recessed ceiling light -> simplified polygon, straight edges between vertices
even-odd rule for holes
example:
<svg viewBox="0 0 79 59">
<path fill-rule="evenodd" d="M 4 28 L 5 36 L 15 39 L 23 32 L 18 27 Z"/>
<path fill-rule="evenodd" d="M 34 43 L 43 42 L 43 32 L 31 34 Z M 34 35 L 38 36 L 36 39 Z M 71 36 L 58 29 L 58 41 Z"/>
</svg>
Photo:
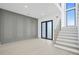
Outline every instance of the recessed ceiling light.
<svg viewBox="0 0 79 59">
<path fill-rule="evenodd" d="M 28 8 L 28 6 L 26 5 L 23 7 Z"/>
</svg>

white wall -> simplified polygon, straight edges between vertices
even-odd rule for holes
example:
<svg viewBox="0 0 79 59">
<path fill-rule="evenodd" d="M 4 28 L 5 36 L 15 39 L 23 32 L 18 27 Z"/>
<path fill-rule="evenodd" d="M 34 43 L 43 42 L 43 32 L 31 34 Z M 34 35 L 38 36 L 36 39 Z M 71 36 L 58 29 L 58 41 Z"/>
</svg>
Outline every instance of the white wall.
<svg viewBox="0 0 79 59">
<path fill-rule="evenodd" d="M 38 38 L 41 38 L 41 22 L 44 21 L 53 20 L 53 40 L 54 38 L 54 33 L 56 29 L 58 23 L 61 18 L 61 12 L 58 6 L 56 5 L 58 4 L 55 4 L 56 8 L 55 8 L 51 11 L 55 11 L 51 13 L 53 14 L 49 15 L 48 15 L 44 17 L 39 18 L 38 21 Z"/>
<path fill-rule="evenodd" d="M 78 44 L 79 42 L 79 4 L 77 4 L 77 21 L 78 33 Z"/>
<path fill-rule="evenodd" d="M 58 22 L 58 20 L 60 20 L 61 13 L 59 11 L 58 13 L 51 15 L 53 16 L 48 16 L 38 19 L 38 38 L 41 38 L 41 22 L 44 21 L 53 20 L 53 33 L 54 35 L 54 31 Z M 58 15 L 58 19 L 57 17 Z"/>
<path fill-rule="evenodd" d="M 79 14 L 77 20 L 78 18 L 78 44 L 79 42 Z"/>
<path fill-rule="evenodd" d="M 67 26 L 66 25 L 66 15 L 65 8 L 65 4 L 63 2 L 61 5 L 61 25 L 62 23 L 61 27 Z"/>
<path fill-rule="evenodd" d="M 38 32 L 38 20 L 34 18 L 22 15 L 8 11 L 1 9 L 0 10 L 0 29 L 1 27 L 0 32 L 0 37 L 1 35 L 0 39 L 1 43 L 5 43 L 12 42 L 19 40 L 21 40 L 26 39 L 24 40 L 29 39 L 37 38 Z"/>
<path fill-rule="evenodd" d="M 79 14 L 78 16 L 78 45 L 79 43 Z"/>
</svg>

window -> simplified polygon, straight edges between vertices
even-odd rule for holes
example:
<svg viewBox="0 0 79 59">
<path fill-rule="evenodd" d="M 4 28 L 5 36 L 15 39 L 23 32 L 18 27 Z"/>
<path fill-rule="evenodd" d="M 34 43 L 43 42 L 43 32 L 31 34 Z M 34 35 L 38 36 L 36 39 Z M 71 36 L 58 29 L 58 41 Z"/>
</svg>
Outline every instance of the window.
<svg viewBox="0 0 79 59">
<path fill-rule="evenodd" d="M 68 25 L 76 25 L 74 24 L 75 20 L 75 10 L 70 10 L 69 12 L 68 10 L 66 14 L 68 15 L 66 16 L 67 18 Z"/>
<path fill-rule="evenodd" d="M 75 3 L 66 3 L 66 18 L 67 26 L 74 26 L 75 24 L 76 18 L 76 14 Z"/>
<path fill-rule="evenodd" d="M 72 8 L 75 7 L 75 3 L 66 3 L 66 9 Z"/>
</svg>

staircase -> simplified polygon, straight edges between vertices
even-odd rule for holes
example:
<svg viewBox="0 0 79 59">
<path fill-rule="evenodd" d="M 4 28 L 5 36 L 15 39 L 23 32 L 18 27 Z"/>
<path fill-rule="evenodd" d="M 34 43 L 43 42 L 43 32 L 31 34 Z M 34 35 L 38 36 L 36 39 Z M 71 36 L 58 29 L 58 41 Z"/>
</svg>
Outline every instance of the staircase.
<svg viewBox="0 0 79 59">
<path fill-rule="evenodd" d="M 63 27 L 59 33 L 59 34 L 56 41 L 55 47 L 66 50 L 67 51 L 71 52 L 75 54 L 79 54 L 79 50 L 78 41 L 78 34 L 77 27 L 71 26 L 67 27 Z"/>
</svg>

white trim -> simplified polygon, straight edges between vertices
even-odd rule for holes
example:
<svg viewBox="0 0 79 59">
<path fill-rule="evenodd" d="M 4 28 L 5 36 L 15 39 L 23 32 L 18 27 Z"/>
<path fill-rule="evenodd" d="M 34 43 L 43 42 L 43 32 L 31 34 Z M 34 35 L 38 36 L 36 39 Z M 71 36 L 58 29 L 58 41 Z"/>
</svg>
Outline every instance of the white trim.
<svg viewBox="0 0 79 59">
<path fill-rule="evenodd" d="M 66 14 L 66 2 L 64 6 L 65 8 L 64 7 L 65 12 L 64 10 L 65 17 L 64 15 L 65 21 L 65 25 L 67 26 Z"/>
<path fill-rule="evenodd" d="M 78 30 L 78 47 L 79 45 L 79 17 L 78 13 L 79 15 L 78 9 L 79 11 L 78 7 L 79 9 L 79 4 L 77 2 L 77 6 L 76 9 L 77 7 L 76 13 L 77 11 L 77 17 L 76 15 L 77 19 L 77 25 L 76 23 Z"/>
<path fill-rule="evenodd" d="M 58 8 L 60 11 L 61 12 L 65 10 L 62 9 L 62 5 L 61 8 L 58 3 L 55 3 L 55 4 Z"/>
<path fill-rule="evenodd" d="M 79 14 L 77 12 L 78 8 L 78 4 L 76 2 L 76 25 L 77 27 L 78 20 L 77 16 L 78 17 L 77 15 Z"/>
<path fill-rule="evenodd" d="M 74 8 L 65 9 L 65 11 L 70 11 L 68 10 L 76 9 L 76 7 L 72 7 Z"/>
</svg>

